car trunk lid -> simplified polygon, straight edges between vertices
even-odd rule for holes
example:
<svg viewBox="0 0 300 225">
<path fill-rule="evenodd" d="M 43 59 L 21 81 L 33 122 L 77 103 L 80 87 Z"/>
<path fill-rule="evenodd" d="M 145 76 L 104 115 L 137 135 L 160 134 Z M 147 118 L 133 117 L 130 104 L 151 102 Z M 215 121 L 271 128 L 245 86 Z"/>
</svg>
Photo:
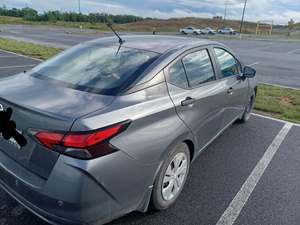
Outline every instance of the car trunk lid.
<svg viewBox="0 0 300 225">
<path fill-rule="evenodd" d="M 70 130 L 73 123 L 77 118 L 103 108 L 110 104 L 115 97 L 89 93 L 55 85 L 43 80 L 32 77 L 25 74 L 15 76 L 0 80 L 0 103 L 4 111 L 11 107 L 12 111 L 11 120 L 15 122 L 17 131 L 23 135 L 27 139 L 27 144 L 21 148 L 13 138 L 6 140 L 0 136 L 0 150 L 29 170 L 45 178 L 48 177 L 58 158 L 59 154 L 44 147 L 37 141 L 31 131 L 35 130 L 58 131 L 66 132 Z"/>
</svg>

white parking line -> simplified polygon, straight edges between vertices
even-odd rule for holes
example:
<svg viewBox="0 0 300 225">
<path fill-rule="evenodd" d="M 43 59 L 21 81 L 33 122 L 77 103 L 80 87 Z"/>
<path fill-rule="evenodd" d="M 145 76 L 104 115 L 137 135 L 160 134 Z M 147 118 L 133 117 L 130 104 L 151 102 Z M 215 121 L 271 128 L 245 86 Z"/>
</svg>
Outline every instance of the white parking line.
<svg viewBox="0 0 300 225">
<path fill-rule="evenodd" d="M 247 65 L 251 67 L 252 66 L 260 64 L 260 62 L 254 62 L 254 63 Z"/>
<path fill-rule="evenodd" d="M 295 123 L 286 121 L 284 120 L 279 119 L 268 116 L 263 115 L 255 113 L 253 113 L 251 114 L 257 117 L 261 117 L 262 118 L 271 120 L 283 123 L 287 123 L 287 122 L 293 125 L 293 126 L 300 127 L 300 124 Z"/>
<path fill-rule="evenodd" d="M 299 51 L 300 53 L 300 48 L 292 50 L 288 52 L 287 53 L 287 54 L 291 54 L 295 53 Z"/>
<path fill-rule="evenodd" d="M 260 84 L 264 84 L 273 86 L 278 87 L 289 89 L 298 90 L 300 90 L 300 88 L 297 88 L 283 85 L 275 84 L 264 82 L 259 82 Z"/>
<path fill-rule="evenodd" d="M 0 55 L 0 58 L 18 58 L 21 56 L 11 55 Z"/>
<path fill-rule="evenodd" d="M 244 183 L 239 191 L 229 205 L 217 223 L 217 225 L 233 225 L 235 221 L 238 217 L 240 213 L 256 186 L 259 181 L 282 143 L 286 137 L 288 133 L 293 126 L 294 125 L 290 123 L 286 123 L 277 135 L 262 157 L 253 170 L 250 175 Z"/>
<path fill-rule="evenodd" d="M 4 69 L 17 68 L 18 68 L 33 67 L 37 65 L 35 64 L 29 64 L 31 65 L 26 65 L 12 66 L 8 66 L 0 67 L 0 69 Z"/>
<path fill-rule="evenodd" d="M 13 52 L 1 49 L 0 48 L 0 53 L 1 51 L 4 52 L 9 53 L 17 56 L 31 59 L 38 61 L 41 61 L 39 62 L 43 61 L 43 60 L 36 58 L 28 56 L 27 56 Z"/>
<path fill-rule="evenodd" d="M 258 51 L 267 49 L 275 46 L 273 45 L 275 44 L 271 44 L 263 47 L 254 48 L 254 50 Z"/>
</svg>

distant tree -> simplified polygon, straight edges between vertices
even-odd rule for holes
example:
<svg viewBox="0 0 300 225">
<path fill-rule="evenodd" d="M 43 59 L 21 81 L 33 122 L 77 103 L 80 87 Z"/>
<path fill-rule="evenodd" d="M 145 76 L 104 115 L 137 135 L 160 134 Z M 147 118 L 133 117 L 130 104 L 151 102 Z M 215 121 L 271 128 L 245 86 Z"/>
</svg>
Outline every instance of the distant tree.
<svg viewBox="0 0 300 225">
<path fill-rule="evenodd" d="M 134 22 L 144 20 L 144 18 L 131 15 L 115 15 L 103 13 L 95 13 L 85 14 L 73 12 L 48 11 L 40 14 L 34 9 L 28 7 L 21 9 L 14 8 L 10 9 L 3 5 L 0 9 L 0 16 L 23 17 L 24 20 L 33 21 L 47 21 L 54 22 L 58 21 L 79 22 L 104 23 L 110 20 L 114 23 L 120 24 Z"/>
<path fill-rule="evenodd" d="M 33 21 L 38 20 L 38 12 L 35 10 L 31 8 L 27 7 L 25 8 L 24 8 L 20 11 L 22 11 L 22 17 L 25 19 L 23 20 Z"/>
</svg>

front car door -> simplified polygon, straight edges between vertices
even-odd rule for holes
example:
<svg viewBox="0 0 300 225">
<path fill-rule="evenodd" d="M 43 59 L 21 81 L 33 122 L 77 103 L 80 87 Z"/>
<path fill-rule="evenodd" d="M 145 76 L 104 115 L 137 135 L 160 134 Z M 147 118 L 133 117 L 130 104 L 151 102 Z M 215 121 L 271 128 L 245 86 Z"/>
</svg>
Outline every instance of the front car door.
<svg viewBox="0 0 300 225">
<path fill-rule="evenodd" d="M 217 66 L 218 75 L 220 79 L 220 83 L 226 87 L 224 94 L 225 99 L 224 117 L 223 121 L 222 126 L 225 127 L 230 124 L 240 116 L 241 116 L 244 111 L 247 104 L 249 89 L 248 80 L 240 79 L 242 71 L 242 65 L 230 51 L 222 47 L 216 46 L 213 49 L 213 54 L 214 54 Z"/>
<path fill-rule="evenodd" d="M 220 85 L 216 78 L 215 71 L 216 70 L 210 56 L 210 50 L 206 49 L 197 49 L 186 53 L 169 65 L 165 70 L 166 78 L 170 96 L 175 106 L 178 115 L 191 130 L 196 140 L 195 147 L 196 150 L 201 150 L 220 132 L 223 119 L 224 86 Z"/>
</svg>

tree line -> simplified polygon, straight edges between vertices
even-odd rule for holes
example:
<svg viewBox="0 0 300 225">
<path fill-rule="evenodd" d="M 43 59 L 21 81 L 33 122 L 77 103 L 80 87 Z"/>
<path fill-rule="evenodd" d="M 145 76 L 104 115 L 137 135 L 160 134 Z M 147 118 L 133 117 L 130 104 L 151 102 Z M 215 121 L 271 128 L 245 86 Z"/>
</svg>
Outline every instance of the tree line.
<svg viewBox="0 0 300 225">
<path fill-rule="evenodd" d="M 75 22 L 87 22 L 94 23 L 101 22 L 99 23 L 111 22 L 119 24 L 134 22 L 141 21 L 145 19 L 141 17 L 130 15 L 115 15 L 103 13 L 93 13 L 85 14 L 72 12 L 49 11 L 42 13 L 38 13 L 38 11 L 30 7 L 26 7 L 21 9 L 13 8 L 9 9 L 4 6 L 0 8 L 0 16 L 5 16 L 20 17 L 28 21 L 45 21 L 54 22 L 58 21 Z M 148 19 L 150 18 L 145 18 Z"/>
</svg>

